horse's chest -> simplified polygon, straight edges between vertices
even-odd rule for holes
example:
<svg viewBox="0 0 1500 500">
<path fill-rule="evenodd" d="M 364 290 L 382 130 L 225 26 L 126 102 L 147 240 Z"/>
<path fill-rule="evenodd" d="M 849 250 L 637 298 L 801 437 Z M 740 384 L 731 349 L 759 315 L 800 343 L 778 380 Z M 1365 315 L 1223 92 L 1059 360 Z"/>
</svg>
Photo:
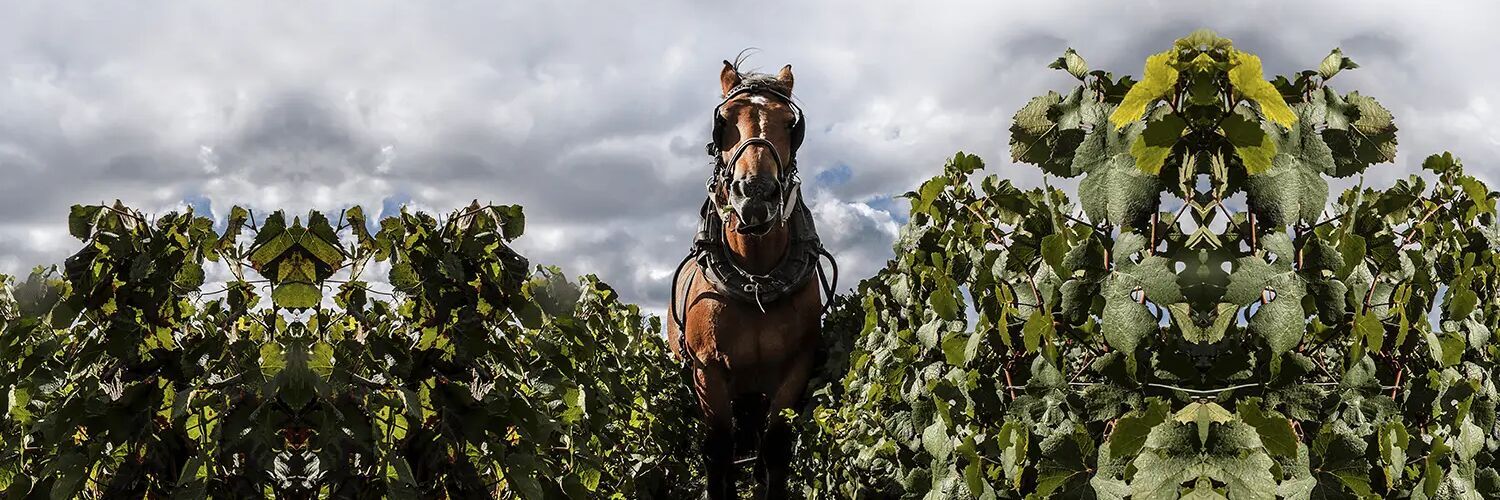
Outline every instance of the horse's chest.
<svg viewBox="0 0 1500 500">
<path fill-rule="evenodd" d="M 719 359 L 732 368 L 778 363 L 807 349 L 815 343 L 817 322 L 816 315 L 810 315 L 796 306 L 801 297 L 793 297 L 788 300 L 774 304 L 763 313 L 757 307 L 730 302 L 718 302 L 704 309 L 690 328 L 702 327 L 701 345 L 693 346 L 695 351 L 708 351 L 709 357 Z"/>
<path fill-rule="evenodd" d="M 752 314 L 725 314 L 714 318 L 716 348 L 724 355 L 746 360 L 776 355 L 791 349 L 801 340 L 802 334 L 790 315 Z"/>
</svg>

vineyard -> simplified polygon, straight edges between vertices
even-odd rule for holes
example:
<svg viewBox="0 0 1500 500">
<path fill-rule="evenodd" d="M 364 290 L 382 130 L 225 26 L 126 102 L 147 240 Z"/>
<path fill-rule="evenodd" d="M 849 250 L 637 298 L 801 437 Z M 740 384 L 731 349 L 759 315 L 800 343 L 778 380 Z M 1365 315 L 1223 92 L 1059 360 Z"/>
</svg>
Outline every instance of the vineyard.
<svg viewBox="0 0 1500 500">
<path fill-rule="evenodd" d="M 176 495 L 191 497 L 360 498 L 485 497 L 497 492 L 524 498 L 679 498 L 691 484 L 692 428 L 685 385 L 658 335 L 659 322 L 618 301 L 611 289 L 590 276 L 572 284 L 554 269 L 533 270 L 507 244 L 522 233 L 525 219 L 519 207 L 474 205 L 440 221 L 425 214 L 403 214 L 383 220 L 373 235 L 359 208 L 347 209 L 336 224 L 317 212 L 289 220 L 278 211 L 252 226 L 249 212 L 235 208 L 220 235 L 209 220 L 185 212 L 155 219 L 120 206 L 76 206 L 68 221 L 71 232 L 87 244 L 56 274 L 41 270 L 6 290 L 1 384 L 8 388 L 0 481 L 8 497 L 40 492 L 56 498 L 109 498 Z M 395 296 L 384 300 L 358 278 L 371 262 L 387 264 Z M 204 265 L 223 262 L 236 279 L 220 289 L 204 291 Z"/>
<path fill-rule="evenodd" d="M 809 400 L 793 417 L 799 433 L 795 488 L 809 498 L 1500 499 L 1500 427 L 1496 421 L 1500 319 L 1500 197 L 1447 153 L 1428 156 L 1419 171 L 1381 190 L 1365 186 L 1362 173 L 1396 161 L 1396 119 L 1374 98 L 1328 85 L 1356 64 L 1336 49 L 1314 69 L 1266 79 L 1258 57 L 1201 30 L 1148 58 L 1139 80 L 1092 68 L 1070 49 L 1052 65 L 1078 79 L 1078 87 L 1033 98 L 1015 115 L 1010 138 L 1012 160 L 1041 169 L 1043 188 L 1023 190 L 963 152 L 907 195 L 911 213 L 886 267 L 832 304 Z M 73 207 L 67 226 L 83 247 L 61 266 L 0 279 L 0 492 L 10 497 L 543 498 L 694 498 L 701 488 L 696 410 L 680 364 L 666 353 L 659 323 L 592 276 L 570 281 L 558 269 L 534 265 L 510 248 L 526 227 L 521 207 L 471 205 L 440 218 L 413 212 L 370 221 L 357 206 L 335 214 L 256 214 L 237 208 L 219 222 L 188 212 L 150 216 L 118 204 Z M 1329 179 L 1348 179 L 1357 186 L 1334 196 Z M 1057 178 L 1078 179 L 1073 193 L 1052 186 Z M 233 278 L 206 285 L 206 276 L 221 269 Z"/>
</svg>

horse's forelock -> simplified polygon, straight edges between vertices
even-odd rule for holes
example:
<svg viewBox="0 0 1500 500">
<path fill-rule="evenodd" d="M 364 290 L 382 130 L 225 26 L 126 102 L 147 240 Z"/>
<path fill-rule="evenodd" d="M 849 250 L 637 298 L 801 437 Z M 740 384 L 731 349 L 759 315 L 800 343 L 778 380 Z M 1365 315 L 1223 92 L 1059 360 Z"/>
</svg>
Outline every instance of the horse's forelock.
<svg viewBox="0 0 1500 500">
<path fill-rule="evenodd" d="M 759 72 L 752 69 L 744 69 L 744 65 L 752 55 L 760 50 L 754 47 L 750 47 L 743 50 L 736 56 L 731 65 L 741 78 L 740 86 L 759 86 L 768 87 L 790 97 L 792 90 L 784 85 L 777 75 Z"/>
</svg>

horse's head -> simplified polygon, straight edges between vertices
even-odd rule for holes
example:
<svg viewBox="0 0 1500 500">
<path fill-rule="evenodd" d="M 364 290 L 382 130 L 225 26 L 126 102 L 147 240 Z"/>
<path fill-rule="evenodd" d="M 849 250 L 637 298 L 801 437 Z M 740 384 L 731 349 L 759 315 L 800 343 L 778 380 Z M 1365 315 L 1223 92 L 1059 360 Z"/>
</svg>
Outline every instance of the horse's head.
<svg viewBox="0 0 1500 500">
<path fill-rule="evenodd" d="M 763 234 L 784 222 L 794 207 L 797 187 L 795 155 L 802 138 L 804 125 L 800 108 L 792 101 L 793 76 L 790 64 L 774 75 L 740 72 L 734 64 L 725 61 L 720 77 L 724 101 L 715 109 L 713 142 L 709 144 L 709 153 L 717 159 L 711 190 L 718 203 L 727 204 L 738 218 L 734 229 L 741 234 Z"/>
</svg>

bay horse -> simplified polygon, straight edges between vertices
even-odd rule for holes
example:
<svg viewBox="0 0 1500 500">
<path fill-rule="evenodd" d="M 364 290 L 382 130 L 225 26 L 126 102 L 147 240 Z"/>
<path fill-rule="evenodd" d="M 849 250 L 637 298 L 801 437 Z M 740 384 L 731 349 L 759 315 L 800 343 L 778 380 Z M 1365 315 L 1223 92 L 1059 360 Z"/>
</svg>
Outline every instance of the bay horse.
<svg viewBox="0 0 1500 500">
<path fill-rule="evenodd" d="M 723 100 L 714 110 L 713 137 L 706 150 L 716 160 L 693 249 L 674 274 L 668 325 L 668 345 L 688 367 L 692 384 L 708 433 L 703 442 L 709 499 L 737 499 L 736 472 L 741 463 L 753 461 L 761 498 L 784 498 L 794 436 L 781 411 L 799 404 L 812 371 L 824 308 L 818 285 L 830 299 L 837 279 L 837 265 L 818 239 L 810 212 L 801 199 L 795 158 L 805 132 L 801 109 L 791 98 L 794 80 L 790 64 L 775 75 L 739 72 L 737 63 L 725 62 L 719 76 Z M 820 262 L 825 256 L 834 269 L 831 284 Z"/>
</svg>

